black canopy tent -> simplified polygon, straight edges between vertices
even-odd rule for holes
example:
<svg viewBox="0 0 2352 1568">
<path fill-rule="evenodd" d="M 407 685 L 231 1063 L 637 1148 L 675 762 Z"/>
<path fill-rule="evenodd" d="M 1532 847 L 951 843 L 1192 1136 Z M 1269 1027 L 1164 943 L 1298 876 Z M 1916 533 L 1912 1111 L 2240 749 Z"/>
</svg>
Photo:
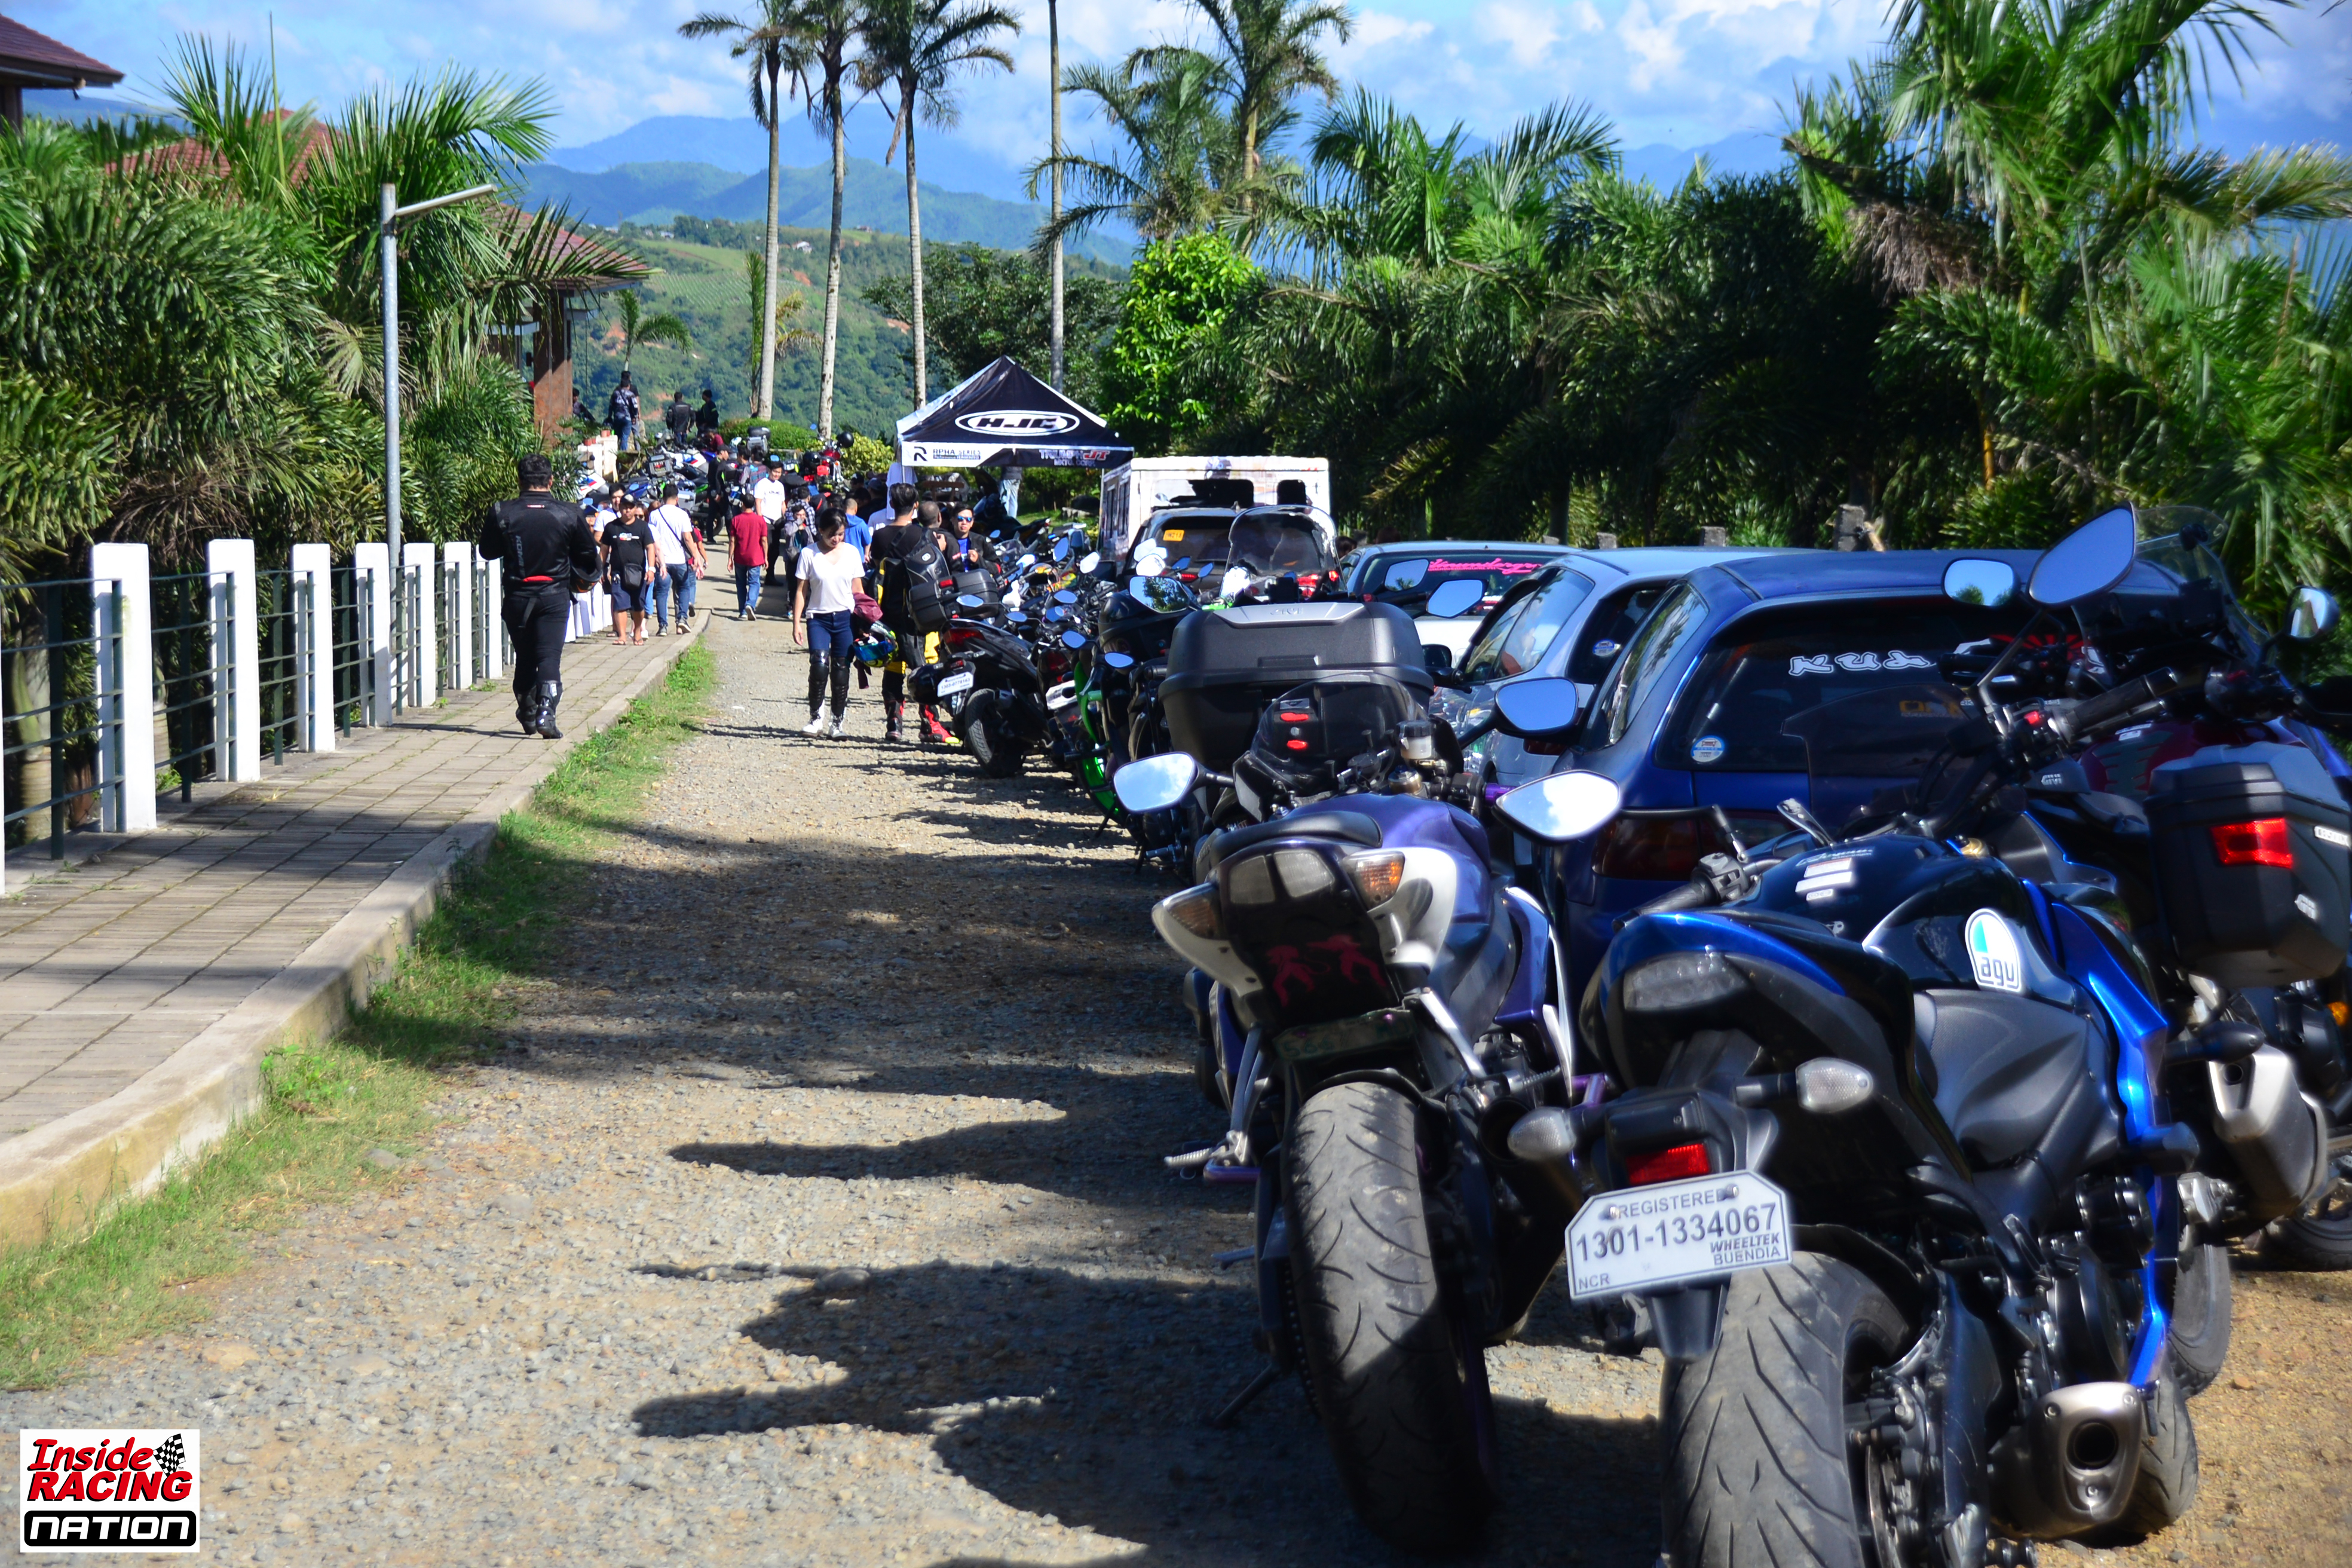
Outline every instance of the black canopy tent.
<svg viewBox="0 0 2352 1568">
<path fill-rule="evenodd" d="M 1127 463 L 1135 449 L 1097 416 L 1047 385 L 1007 356 L 1000 358 L 898 423 L 898 458 L 908 467 L 994 468 L 1003 470 L 1008 504 L 1016 504 L 1019 472 L 1034 466 L 1102 469 Z"/>
</svg>

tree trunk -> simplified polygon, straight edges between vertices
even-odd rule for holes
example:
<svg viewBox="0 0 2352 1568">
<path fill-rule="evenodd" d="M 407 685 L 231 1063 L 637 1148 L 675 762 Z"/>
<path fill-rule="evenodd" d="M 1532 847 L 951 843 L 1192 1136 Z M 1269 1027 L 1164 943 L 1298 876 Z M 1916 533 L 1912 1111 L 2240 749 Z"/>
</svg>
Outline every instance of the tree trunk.
<svg viewBox="0 0 2352 1568">
<path fill-rule="evenodd" d="M 833 433 L 843 255 L 844 206 L 845 178 L 845 132 L 839 73 L 829 71 L 827 90 L 832 144 L 832 199 L 818 432 L 821 441 L 829 440 Z"/>
<path fill-rule="evenodd" d="M 767 200 L 765 227 L 765 283 L 760 305 L 763 320 L 754 321 L 754 331 L 761 334 L 761 349 L 758 411 L 772 421 L 774 417 L 775 322 L 779 278 L 778 226 L 781 105 L 778 93 L 779 64 L 772 62 L 769 68 L 768 115 L 769 148 Z"/>
<path fill-rule="evenodd" d="M 928 401 L 924 277 L 915 142 L 916 98 L 911 87 L 905 90 L 903 108 L 906 141 L 906 182 L 909 215 L 913 353 L 915 401 L 918 406 Z"/>
<path fill-rule="evenodd" d="M 1057 226 L 1062 216 L 1062 142 L 1058 39 L 1058 0 L 1048 0 L 1052 164 L 1049 210 L 1051 222 Z M 1051 384 L 1057 392 L 1065 390 L 1065 267 L 1063 239 L 1057 231 L 1052 242 L 1050 260 L 1050 346 Z"/>
</svg>

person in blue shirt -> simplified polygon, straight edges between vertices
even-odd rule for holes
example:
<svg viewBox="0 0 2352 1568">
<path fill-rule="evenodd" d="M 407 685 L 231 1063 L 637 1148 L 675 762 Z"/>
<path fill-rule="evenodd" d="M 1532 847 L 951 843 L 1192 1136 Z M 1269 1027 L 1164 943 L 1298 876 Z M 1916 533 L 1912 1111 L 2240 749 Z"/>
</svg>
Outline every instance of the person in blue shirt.
<svg viewBox="0 0 2352 1568">
<path fill-rule="evenodd" d="M 854 490 L 843 498 L 844 521 L 844 542 L 855 547 L 863 560 L 869 555 L 872 534 L 867 523 L 860 515 L 856 496 Z"/>
</svg>

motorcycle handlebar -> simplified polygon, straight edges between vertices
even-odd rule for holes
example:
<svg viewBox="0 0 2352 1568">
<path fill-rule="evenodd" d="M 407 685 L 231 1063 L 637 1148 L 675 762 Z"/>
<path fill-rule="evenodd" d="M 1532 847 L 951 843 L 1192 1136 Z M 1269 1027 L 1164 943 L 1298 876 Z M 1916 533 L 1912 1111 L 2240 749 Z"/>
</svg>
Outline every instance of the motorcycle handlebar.
<svg viewBox="0 0 2352 1568">
<path fill-rule="evenodd" d="M 1709 907 L 1717 900 L 1714 885 L 1703 877 L 1695 877 L 1690 882 L 1637 908 L 1633 913 L 1637 916 Z"/>
<path fill-rule="evenodd" d="M 2082 701 L 2054 723 L 2065 740 L 2073 740 L 2179 690 L 2186 683 L 2174 669 L 2168 668 L 2154 671 L 2098 696 Z"/>
</svg>

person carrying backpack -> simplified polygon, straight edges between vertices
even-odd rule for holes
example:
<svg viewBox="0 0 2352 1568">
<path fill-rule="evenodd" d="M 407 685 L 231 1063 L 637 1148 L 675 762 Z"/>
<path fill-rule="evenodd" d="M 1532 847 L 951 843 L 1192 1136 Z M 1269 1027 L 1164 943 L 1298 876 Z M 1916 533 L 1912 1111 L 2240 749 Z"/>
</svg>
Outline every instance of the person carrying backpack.
<svg viewBox="0 0 2352 1568">
<path fill-rule="evenodd" d="M 928 637 L 945 625 L 950 616 L 938 584 L 945 566 L 929 525 L 938 521 L 937 503 L 926 502 L 898 511 L 897 521 L 873 534 L 870 557 L 880 568 L 882 625 L 897 641 L 896 656 L 885 663 L 883 690 L 887 742 L 904 741 L 903 714 L 907 674 L 924 663 Z M 919 709 L 925 740 L 943 744 L 953 743 L 933 704 L 924 702 Z"/>
<path fill-rule="evenodd" d="M 619 451 L 634 452 L 634 437 L 639 423 L 641 409 L 638 395 L 632 384 L 630 373 L 625 370 L 616 387 L 608 399 L 606 420 L 617 437 Z"/>
<path fill-rule="evenodd" d="M 512 642 L 518 719 L 523 732 L 557 740 L 556 711 L 562 690 L 561 658 L 576 583 L 584 588 L 599 575 L 599 544 L 580 509 L 551 497 L 551 465 L 546 455 L 531 454 L 517 461 L 520 496 L 490 506 L 476 540 L 481 558 L 501 562 L 503 588 L 502 616 Z"/>
</svg>

